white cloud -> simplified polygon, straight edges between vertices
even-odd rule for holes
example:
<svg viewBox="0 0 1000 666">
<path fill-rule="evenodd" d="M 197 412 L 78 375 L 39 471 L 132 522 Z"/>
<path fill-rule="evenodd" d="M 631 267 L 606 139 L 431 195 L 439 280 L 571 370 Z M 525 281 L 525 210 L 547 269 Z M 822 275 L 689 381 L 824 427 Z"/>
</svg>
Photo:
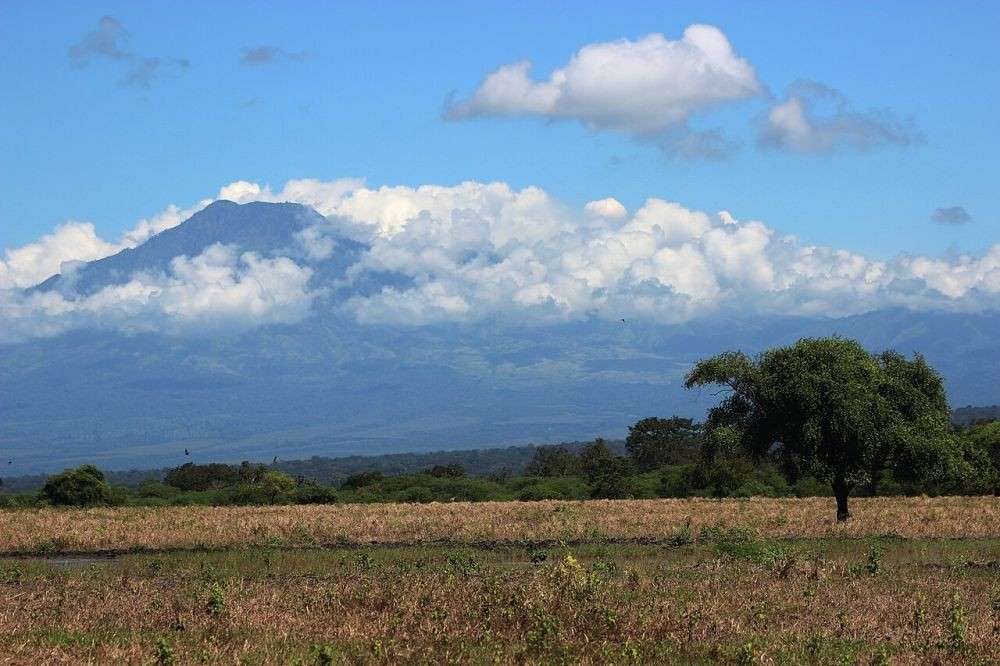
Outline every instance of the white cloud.
<svg viewBox="0 0 1000 666">
<path fill-rule="evenodd" d="M 250 327 L 270 323 L 294 323 L 308 316 L 314 298 L 322 292 L 310 289 L 308 284 L 313 270 L 284 257 L 269 259 L 250 253 L 239 253 L 235 247 L 214 244 L 195 257 L 179 256 L 172 261 L 168 272 L 161 274 L 136 273 L 128 282 L 107 286 L 90 296 L 73 298 L 54 291 L 25 293 L 18 290 L 0 290 L 0 319 L 3 323 L 0 341 L 10 342 L 32 337 L 52 336 L 79 327 L 113 329 L 125 331 L 157 331 L 169 333 L 202 333 L 213 330 Z"/>
<path fill-rule="evenodd" d="M 599 200 L 592 201 L 587 203 L 584 208 L 588 212 L 598 216 L 610 219 L 621 219 L 627 216 L 627 209 L 616 199 L 610 197 Z"/>
<path fill-rule="evenodd" d="M 712 25 L 692 25 L 687 28 L 680 40 L 673 41 L 660 34 L 652 34 L 635 41 L 627 40 L 589 44 L 580 49 L 564 67 L 554 70 L 546 81 L 529 78 L 531 63 L 524 61 L 504 66 L 488 75 L 469 98 L 450 105 L 444 116 L 450 119 L 498 116 L 536 116 L 545 118 L 578 120 L 590 129 L 619 131 L 642 137 L 654 136 L 682 126 L 693 116 L 725 104 L 759 95 L 762 88 L 751 64 L 736 54 L 724 33 Z"/>
<path fill-rule="evenodd" d="M 4 259 L 0 261 L 0 289 L 25 288 L 36 284 L 59 272 L 61 263 L 75 260 L 88 261 L 101 258 L 118 251 L 118 246 L 101 239 L 97 234 L 92 223 L 66 222 L 51 233 L 43 236 L 36 242 L 17 248 L 4 250 Z"/>
<path fill-rule="evenodd" d="M 840 316 L 889 307 L 978 311 L 1000 307 L 1000 244 L 981 255 L 948 259 L 908 255 L 883 262 L 841 249 L 806 244 L 756 221 L 741 220 L 726 210 L 713 215 L 653 197 L 631 213 L 614 198 L 597 199 L 575 211 L 536 186 L 517 190 L 504 183 L 465 182 L 452 186 L 366 188 L 357 181 L 292 181 L 276 194 L 254 183 L 238 182 L 222 188 L 220 195 L 243 202 L 257 198 L 306 202 L 329 214 L 328 221 L 305 228 L 299 235 L 305 258 L 263 258 L 218 245 L 193 258 L 177 257 L 165 275 L 139 275 L 87 298 L 3 290 L 0 318 L 8 340 L 29 335 L 48 335 L 79 326 L 185 333 L 215 327 L 298 321 L 307 316 L 322 285 L 309 285 L 313 264 L 328 257 L 341 234 L 366 240 L 370 247 L 348 271 L 344 286 L 388 272 L 406 277 L 374 292 L 357 293 L 340 306 L 362 324 L 412 325 L 490 319 L 541 324 L 594 317 L 676 323 L 716 312 Z M 58 264 L 83 255 L 60 248 L 88 247 L 93 257 L 119 246 L 101 241 L 87 224 L 60 229 L 27 248 L 7 252 L 2 272 L 7 286 L 29 283 Z M 181 211 L 170 209 L 125 236 L 134 240 L 150 229 L 172 224 Z"/>
<path fill-rule="evenodd" d="M 883 112 L 856 112 L 846 97 L 838 91 L 813 81 L 799 81 L 792 87 L 786 100 L 773 106 L 761 124 L 758 142 L 762 147 L 788 150 L 801 153 L 824 153 L 846 148 L 866 150 L 883 145 L 907 145 L 920 140 L 913 128 Z"/>
</svg>

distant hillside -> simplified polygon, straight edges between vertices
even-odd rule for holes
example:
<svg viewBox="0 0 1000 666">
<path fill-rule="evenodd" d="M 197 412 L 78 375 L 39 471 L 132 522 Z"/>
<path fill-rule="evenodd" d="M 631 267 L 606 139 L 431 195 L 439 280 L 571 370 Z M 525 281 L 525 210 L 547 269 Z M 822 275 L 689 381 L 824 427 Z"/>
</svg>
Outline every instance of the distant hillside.
<svg viewBox="0 0 1000 666">
<path fill-rule="evenodd" d="M 980 407 L 968 406 L 960 408 L 954 410 L 952 419 L 955 424 L 963 426 L 982 421 L 1000 420 L 1000 405 L 991 405 L 993 406 Z"/>
<path fill-rule="evenodd" d="M 364 471 L 377 471 L 390 475 L 418 473 L 435 465 L 461 464 L 470 476 L 487 476 L 504 473 L 520 475 L 534 456 L 537 445 L 500 448 L 393 454 L 377 456 L 349 456 L 337 458 L 315 456 L 309 459 L 280 461 L 271 466 L 294 476 L 299 476 L 330 485 L 336 485 L 352 474 Z M 148 479 L 163 479 L 168 468 L 146 470 L 110 471 L 105 475 L 113 485 L 134 486 Z M 45 483 L 46 475 L 27 475 L 3 479 L 3 490 L 12 493 L 37 490 Z M 606 442 L 611 449 L 620 455 L 625 453 L 624 440 Z M 570 442 L 562 444 L 575 453 L 588 442 Z"/>
<path fill-rule="evenodd" d="M 884 310 L 846 318 L 733 316 L 723 313 L 680 324 L 588 318 L 534 327 L 496 315 L 490 319 L 416 326 L 363 324 L 337 303 L 406 284 L 408 278 L 390 270 L 368 273 L 360 280 L 342 279 L 368 246 L 338 235 L 324 259 L 311 264 L 310 284 L 320 295 L 308 317 L 298 323 L 220 330 L 202 336 L 79 328 L 57 336 L 4 345 L 0 351 L 0 454 L 9 477 L 48 472 L 88 462 L 110 470 L 169 467 L 184 463 L 186 448 L 202 463 L 301 459 L 479 449 L 625 436 L 627 426 L 644 417 L 677 415 L 701 419 L 717 398 L 712 391 L 685 391 L 682 378 L 697 360 L 732 348 L 752 353 L 807 337 L 835 334 L 856 339 L 872 351 L 893 348 L 905 354 L 922 353 L 944 377 L 949 398 L 954 405 L 1000 403 L 1000 312 L 960 313 Z M 314 210 L 295 204 L 219 202 L 133 249 L 68 270 L 34 288 L 81 295 L 129 280 L 136 271 L 162 272 L 176 256 L 194 256 L 213 243 L 227 243 L 263 256 L 293 254 L 304 226 L 321 219 Z"/>
</svg>

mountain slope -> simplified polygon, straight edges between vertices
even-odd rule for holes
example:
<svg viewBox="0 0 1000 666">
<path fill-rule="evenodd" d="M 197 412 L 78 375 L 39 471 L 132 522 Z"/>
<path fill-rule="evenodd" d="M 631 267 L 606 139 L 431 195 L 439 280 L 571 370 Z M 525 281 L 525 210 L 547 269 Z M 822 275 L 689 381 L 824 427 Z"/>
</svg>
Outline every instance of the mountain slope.
<svg viewBox="0 0 1000 666">
<path fill-rule="evenodd" d="M 311 225 L 322 224 L 324 219 L 313 210 L 300 204 L 255 202 L 240 205 L 230 201 L 220 200 L 214 202 L 181 224 L 158 234 L 139 246 L 96 261 L 89 262 L 73 271 L 72 276 L 55 275 L 36 286 L 34 290 L 70 290 L 82 295 L 89 295 L 106 286 L 125 282 L 136 272 L 166 272 L 175 256 L 194 257 L 214 243 L 237 245 L 241 250 L 268 256 L 278 253 L 294 256 L 302 252 L 297 247 L 296 234 Z M 362 244 L 343 238 L 338 249 L 341 253 L 353 257 L 365 248 Z"/>
<path fill-rule="evenodd" d="M 836 334 L 858 339 L 873 351 L 893 347 L 907 354 L 920 351 L 944 374 L 952 405 L 1000 403 L 1000 313 L 962 314 L 889 310 L 840 319 L 786 317 L 705 319 L 674 326 L 592 319 L 556 325 L 522 326 L 494 319 L 476 323 L 405 327 L 360 325 L 336 305 L 344 299 L 407 281 L 387 272 L 345 285 L 336 282 L 367 248 L 364 244 L 336 237 L 332 253 L 313 264 L 312 280 L 325 294 L 305 321 L 215 332 L 197 337 L 82 329 L 0 348 L 0 453 L 14 460 L 6 474 L 22 474 L 90 461 L 113 468 L 177 465 L 187 448 L 197 460 L 244 460 L 465 448 L 623 436 L 628 425 L 643 416 L 677 414 L 699 417 L 716 398 L 711 392 L 683 391 L 682 378 L 695 360 L 729 348 L 754 352 L 803 337 Z M 178 226 L 138 247 L 76 269 L 75 281 L 56 275 L 35 289 L 90 293 L 127 280 L 136 271 L 166 271 L 175 255 L 195 256 L 214 243 L 228 243 L 264 256 L 294 255 L 299 231 L 324 221 L 313 210 L 293 204 L 236 204 L 218 201 Z"/>
</svg>

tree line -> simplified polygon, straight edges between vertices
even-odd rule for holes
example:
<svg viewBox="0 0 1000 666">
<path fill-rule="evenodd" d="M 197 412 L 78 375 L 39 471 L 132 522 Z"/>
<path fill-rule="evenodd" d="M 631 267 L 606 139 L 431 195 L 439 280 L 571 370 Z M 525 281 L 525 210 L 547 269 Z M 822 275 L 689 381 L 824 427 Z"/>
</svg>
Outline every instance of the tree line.
<svg viewBox="0 0 1000 666">
<path fill-rule="evenodd" d="M 834 496 L 837 520 L 848 520 L 850 495 L 949 494 L 1000 494 L 1000 421 L 981 421 L 953 427 L 941 376 L 919 355 L 909 359 L 893 351 L 871 354 L 852 341 L 836 337 L 804 340 L 751 357 L 740 352 L 726 352 L 698 362 L 684 379 L 687 388 L 714 387 L 720 398 L 703 423 L 680 417 L 642 419 L 631 426 L 623 449 L 600 439 L 579 447 L 547 446 L 537 448 L 521 475 L 504 468 L 483 476 L 470 476 L 459 462 L 434 465 L 412 474 L 388 474 L 375 470 L 359 471 L 335 486 L 261 464 L 185 464 L 169 470 L 161 480 L 146 480 L 131 488 L 109 484 L 102 472 L 89 464 L 49 478 L 39 492 L 4 496 L 6 506 L 69 505 L 267 504 L 350 502 L 402 502 L 674 497 Z"/>
</svg>

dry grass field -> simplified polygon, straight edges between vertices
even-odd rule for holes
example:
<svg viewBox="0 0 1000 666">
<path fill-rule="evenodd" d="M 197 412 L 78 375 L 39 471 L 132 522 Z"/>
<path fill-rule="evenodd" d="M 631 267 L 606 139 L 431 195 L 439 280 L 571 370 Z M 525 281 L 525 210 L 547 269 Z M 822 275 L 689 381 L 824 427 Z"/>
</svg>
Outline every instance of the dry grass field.
<svg viewBox="0 0 1000 666">
<path fill-rule="evenodd" d="M 207 553 L 142 554 L 69 565 L 56 561 L 0 560 L 0 661 L 7 663 L 249 663 L 253 664 L 408 663 L 576 663 L 995 664 L 1000 660 L 1000 541 L 816 540 L 791 544 L 734 533 L 718 533 L 712 543 L 667 546 L 615 545 L 538 549 L 399 548 L 302 550 L 262 549 Z"/>
<path fill-rule="evenodd" d="M 739 527 L 753 529 L 762 536 L 780 538 L 833 538 L 892 535 L 903 538 L 1000 538 L 1000 497 L 942 497 L 938 498 L 859 498 L 852 501 L 853 520 L 837 525 L 832 498 L 719 500 L 616 500 L 575 502 L 547 501 L 543 502 L 326 505 L 322 506 L 47 509 L 25 509 L 0 513 L 0 553 L 118 552 L 178 549 L 215 549 L 258 546 L 337 546 L 418 543 L 495 544 L 621 541 L 667 542 L 683 529 L 696 534 L 706 527 Z"/>
<path fill-rule="evenodd" d="M 1000 664 L 1000 508 L 997 498 L 859 499 L 852 508 L 856 517 L 845 526 L 834 523 L 832 500 L 619 501 L 242 508 L 19 510 L 0 513 L 0 663 L 267 664 L 529 663 L 912 664 Z"/>
</svg>

